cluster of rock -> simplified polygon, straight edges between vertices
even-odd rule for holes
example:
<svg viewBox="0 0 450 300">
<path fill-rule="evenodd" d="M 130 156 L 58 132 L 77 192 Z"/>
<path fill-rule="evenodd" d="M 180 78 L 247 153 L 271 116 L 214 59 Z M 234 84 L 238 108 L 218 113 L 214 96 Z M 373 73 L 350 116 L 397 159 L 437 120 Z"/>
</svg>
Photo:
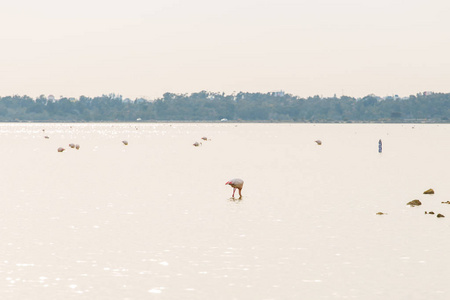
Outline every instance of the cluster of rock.
<svg viewBox="0 0 450 300">
<path fill-rule="evenodd" d="M 432 211 L 429 212 L 425 211 L 425 214 L 429 214 L 433 215 L 436 214 Z M 445 217 L 445 216 L 441 214 L 437 214 L 437 217 L 440 218 Z"/>
<path fill-rule="evenodd" d="M 407 203 L 407 205 L 410 205 L 412 207 L 423 205 L 422 204 L 419 200 L 415 199 L 417 200 L 413 200 Z M 431 195 L 435 193 L 433 189 L 429 189 L 423 192 L 423 194 L 426 194 Z M 426 214 L 434 215 L 435 213 L 432 211 L 429 212 L 425 211 L 425 215 Z M 445 217 L 444 215 L 439 213 L 439 214 L 436 215 L 438 216 L 436 217 L 441 218 Z M 443 201 L 442 203 L 444 203 Z"/>
<path fill-rule="evenodd" d="M 408 206 L 414 207 L 422 205 L 422 203 L 420 200 L 416 199 L 407 203 Z M 423 192 L 423 194 L 432 195 L 435 193 L 433 189 L 429 189 Z M 432 211 L 428 211 L 430 212 L 425 211 L 425 214 L 433 215 L 436 214 Z M 446 217 L 442 214 L 438 213 L 437 216 L 437 218 L 443 218 Z M 377 212 L 376 215 L 387 215 L 387 213 L 379 212 Z M 450 201 L 445 201 L 447 202 L 442 202 L 440 203 L 450 204 Z"/>
</svg>

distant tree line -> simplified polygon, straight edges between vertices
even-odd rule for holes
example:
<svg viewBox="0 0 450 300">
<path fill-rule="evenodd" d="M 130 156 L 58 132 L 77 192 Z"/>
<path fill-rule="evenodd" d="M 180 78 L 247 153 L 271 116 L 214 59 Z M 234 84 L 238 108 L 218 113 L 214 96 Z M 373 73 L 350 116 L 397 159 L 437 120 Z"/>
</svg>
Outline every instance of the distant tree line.
<svg viewBox="0 0 450 300">
<path fill-rule="evenodd" d="M 359 99 L 345 96 L 324 98 L 318 96 L 302 98 L 289 94 L 269 93 L 246 93 L 242 92 L 229 95 L 222 93 L 215 93 L 203 91 L 197 93 L 183 94 L 165 93 L 162 98 L 154 100 L 136 99 L 132 101 L 119 95 L 110 94 L 92 98 L 83 96 L 78 99 L 63 97 L 59 100 L 49 99 L 43 95 L 34 99 L 27 96 L 12 96 L 0 97 L 0 121 L 6 122 L 17 121 L 110 122 L 114 121 L 127 122 L 139 120 L 146 121 L 217 121 L 223 119 L 231 121 L 305 122 L 450 122 L 450 93 L 422 94 L 412 95 L 407 98 L 389 97 L 383 99 L 372 94 Z"/>
</svg>

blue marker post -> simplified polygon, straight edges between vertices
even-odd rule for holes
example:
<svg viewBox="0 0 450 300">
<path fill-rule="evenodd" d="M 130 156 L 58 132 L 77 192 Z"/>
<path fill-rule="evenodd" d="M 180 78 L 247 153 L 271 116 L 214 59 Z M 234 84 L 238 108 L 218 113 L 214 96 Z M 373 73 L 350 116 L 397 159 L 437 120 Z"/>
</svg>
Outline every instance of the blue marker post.
<svg viewBox="0 0 450 300">
<path fill-rule="evenodd" d="M 381 153 L 382 153 L 382 143 L 381 138 L 378 143 L 378 152 Z"/>
</svg>

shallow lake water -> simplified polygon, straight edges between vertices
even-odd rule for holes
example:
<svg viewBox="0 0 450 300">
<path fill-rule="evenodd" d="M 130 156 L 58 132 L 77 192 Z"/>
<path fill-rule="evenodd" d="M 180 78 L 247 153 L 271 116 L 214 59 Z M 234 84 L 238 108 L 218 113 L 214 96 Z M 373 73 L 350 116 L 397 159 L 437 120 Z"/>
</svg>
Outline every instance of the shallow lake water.
<svg viewBox="0 0 450 300">
<path fill-rule="evenodd" d="M 0 227 L 0 299 L 278 299 L 450 299 L 450 241 L 449 237 L 450 205 L 442 203 L 450 200 L 450 126 L 417 124 L 240 124 L 227 123 L 51 124 L 2 123 L 0 127 L 1 195 Z M 224 183 L 237 176 L 245 181 L 242 200 L 231 199 L 232 188 Z M 411 208 L 406 203 L 418 198 L 423 205 Z M 383 153 L 378 153 L 378 139 L 383 140 Z M 436 190 L 434 195 L 423 195 L 428 188 Z M 80 144 L 79 150 L 69 148 L 70 143 Z M 191 145 L 196 141 L 203 143 L 198 148 Z M 65 151 L 58 154 L 57 147 L 65 147 Z M 315 142 L 318 138 L 323 142 L 319 147 Z M 438 212 L 447 218 L 436 218 Z"/>
</svg>

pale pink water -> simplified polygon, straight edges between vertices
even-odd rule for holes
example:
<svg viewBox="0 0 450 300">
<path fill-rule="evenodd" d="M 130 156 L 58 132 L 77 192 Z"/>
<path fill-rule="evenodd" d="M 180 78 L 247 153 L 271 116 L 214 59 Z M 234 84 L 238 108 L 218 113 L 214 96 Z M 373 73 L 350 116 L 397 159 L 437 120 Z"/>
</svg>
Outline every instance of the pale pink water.
<svg viewBox="0 0 450 300">
<path fill-rule="evenodd" d="M 450 205 L 440 203 L 450 200 L 450 125 L 308 124 L 4 124 L 0 125 L 0 158 L 2 169 L 0 173 L 0 299 L 359 299 L 450 299 L 449 239 Z M 230 201 L 232 189 L 224 183 L 235 176 L 245 179 L 242 201 Z M 412 208 L 405 205 L 413 199 L 421 199 L 423 206 Z M 203 136 L 211 138 L 200 147 L 191 146 Z M 423 213 L 432 210 L 447 216 L 441 219 Z M 431 187 L 437 194 L 428 196 L 421 193 Z M 383 139 L 383 154 L 378 154 L 378 141 Z M 70 149 L 68 143 L 80 144 L 80 150 Z M 66 148 L 65 153 L 56 152 L 59 146 Z M 380 210 L 388 215 L 377 216 Z M 316 146 L 317 138 L 324 143 Z"/>
</svg>

